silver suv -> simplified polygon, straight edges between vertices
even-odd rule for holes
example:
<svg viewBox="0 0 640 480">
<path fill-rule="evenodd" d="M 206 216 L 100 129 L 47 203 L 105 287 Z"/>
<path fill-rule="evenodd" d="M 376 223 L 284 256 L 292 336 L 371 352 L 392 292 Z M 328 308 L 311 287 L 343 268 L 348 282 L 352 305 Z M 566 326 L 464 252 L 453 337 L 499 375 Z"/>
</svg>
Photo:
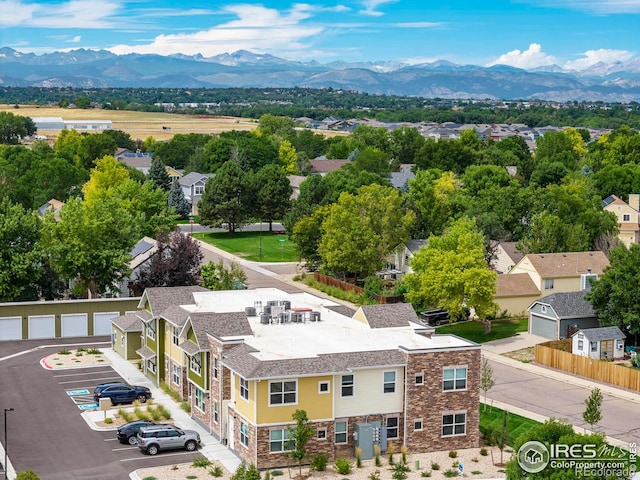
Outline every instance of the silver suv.
<svg viewBox="0 0 640 480">
<path fill-rule="evenodd" d="M 141 428 L 137 435 L 137 440 L 138 446 L 141 451 L 150 455 L 155 455 L 161 450 L 179 449 L 183 448 L 189 451 L 193 451 L 202 443 L 198 432 L 190 430 L 183 430 L 172 425 L 153 425 Z"/>
</svg>

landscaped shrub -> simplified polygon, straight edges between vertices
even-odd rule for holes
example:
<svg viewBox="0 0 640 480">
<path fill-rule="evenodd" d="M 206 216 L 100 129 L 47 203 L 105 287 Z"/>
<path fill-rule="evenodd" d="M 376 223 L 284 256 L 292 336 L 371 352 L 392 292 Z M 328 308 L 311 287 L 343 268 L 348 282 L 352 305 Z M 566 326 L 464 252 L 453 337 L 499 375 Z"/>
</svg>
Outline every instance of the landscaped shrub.
<svg viewBox="0 0 640 480">
<path fill-rule="evenodd" d="M 221 466 L 220 465 L 216 465 L 211 469 L 210 469 L 208 473 L 212 476 L 217 478 L 222 476 L 223 474 L 223 470 Z M 265 480 L 268 480 L 267 475 L 266 473 L 265 476 Z"/>
<path fill-rule="evenodd" d="M 188 402 L 184 401 L 183 400 L 180 404 L 180 408 L 184 411 L 188 413 L 192 412 L 191 411 L 191 408 Z"/>
<path fill-rule="evenodd" d="M 431 471 L 423 471 L 421 474 L 422 477 L 431 477 Z"/>
<path fill-rule="evenodd" d="M 395 465 L 394 464 L 393 469 L 392 478 L 395 480 L 406 480 L 408 473 L 411 470 L 405 464 L 399 463 Z"/>
<path fill-rule="evenodd" d="M 133 421 L 135 417 L 130 413 L 121 407 L 118 411 L 118 415 L 127 423 Z"/>
<path fill-rule="evenodd" d="M 104 422 L 105 424 L 109 424 L 113 423 L 113 419 L 109 417 L 105 418 Z"/>
<path fill-rule="evenodd" d="M 431 468 L 432 470 L 436 470 L 436 471 L 440 469 L 440 467 L 438 463 L 432 462 L 431 464 Z"/>
<path fill-rule="evenodd" d="M 92 355 L 97 355 L 102 354 L 102 351 L 98 349 L 94 348 L 92 349 L 88 349 L 86 353 Z"/>
<path fill-rule="evenodd" d="M 282 476 L 283 474 L 284 473 L 280 470 L 272 470 L 271 472 L 271 476 L 275 477 L 278 476 Z"/>
<path fill-rule="evenodd" d="M 63 349 L 57 352 L 59 353 L 57 354 L 62 355 L 70 355 L 71 353 L 70 351 L 66 349 Z"/>
<path fill-rule="evenodd" d="M 458 477 L 458 471 L 453 469 L 448 469 L 443 472 L 443 475 L 448 478 Z"/>
<path fill-rule="evenodd" d="M 312 457 L 310 465 L 312 470 L 320 472 L 325 470 L 328 462 L 328 457 L 324 454 L 319 454 Z"/>
<path fill-rule="evenodd" d="M 480 455 L 485 456 L 489 455 L 488 454 L 488 452 L 486 448 L 481 448 L 480 451 Z"/>
<path fill-rule="evenodd" d="M 457 456 L 457 451 L 451 450 L 448 454 L 449 458 L 456 458 Z"/>
<path fill-rule="evenodd" d="M 20 472 L 15 476 L 16 480 L 40 480 L 40 477 L 32 470 L 28 470 Z"/>
<path fill-rule="evenodd" d="M 378 470 L 373 471 L 375 472 L 370 473 L 368 477 L 369 479 L 370 480 L 381 480 L 380 473 L 380 471 Z"/>
<path fill-rule="evenodd" d="M 335 462 L 334 467 L 337 472 L 342 475 L 346 475 L 352 472 L 352 464 L 347 460 L 343 458 L 338 458 Z"/>
<path fill-rule="evenodd" d="M 205 457 L 197 457 L 199 458 L 195 458 L 192 462 L 192 466 L 195 467 L 205 468 L 213 464 L 212 463 L 211 461 Z"/>
</svg>

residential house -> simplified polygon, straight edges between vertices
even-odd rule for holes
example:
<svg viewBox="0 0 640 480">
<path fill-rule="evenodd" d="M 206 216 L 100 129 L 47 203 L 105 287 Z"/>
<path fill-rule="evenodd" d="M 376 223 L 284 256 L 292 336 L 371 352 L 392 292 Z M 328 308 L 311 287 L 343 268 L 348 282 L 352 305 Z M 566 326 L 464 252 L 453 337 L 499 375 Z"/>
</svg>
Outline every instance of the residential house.
<svg viewBox="0 0 640 480">
<path fill-rule="evenodd" d="M 350 163 L 350 160 L 346 159 L 317 159 L 310 160 L 310 173 L 314 173 L 322 175 L 335 171 L 339 169 L 344 165 Z"/>
<path fill-rule="evenodd" d="M 300 175 L 289 175 L 287 177 L 291 185 L 292 189 L 291 199 L 295 199 L 299 196 L 301 183 L 305 181 L 307 177 Z"/>
<path fill-rule="evenodd" d="M 48 211 L 52 211 L 55 219 L 58 220 L 60 219 L 60 212 L 61 208 L 65 205 L 65 203 L 52 198 L 47 202 L 39 207 L 37 210 L 39 216 L 44 217 Z"/>
<path fill-rule="evenodd" d="M 143 294 L 136 286 L 136 280 L 138 280 L 141 270 L 150 259 L 158 250 L 158 241 L 149 237 L 144 237 L 136 243 L 130 252 L 131 259 L 129 266 L 131 273 L 120 281 L 119 297 L 139 297 Z"/>
<path fill-rule="evenodd" d="M 490 265 L 497 273 L 501 274 L 509 272 L 524 256 L 524 254 L 517 250 L 517 242 L 502 242 L 492 241 L 491 246 L 493 253 L 491 260 Z"/>
<path fill-rule="evenodd" d="M 178 181 L 183 191 L 186 200 L 191 206 L 192 214 L 197 214 L 197 205 L 204 193 L 207 181 L 215 176 L 215 174 L 203 174 L 195 172 L 191 172 L 180 178 Z"/>
<path fill-rule="evenodd" d="M 538 299 L 532 303 L 528 309 L 529 315 L 529 333 L 554 340 L 568 338 L 578 329 L 585 329 L 599 327 L 597 316 L 591 305 L 585 298 L 586 290 L 575 292 L 557 292 Z"/>
<path fill-rule="evenodd" d="M 386 279 L 399 280 L 406 274 L 413 273 L 410 263 L 414 256 L 421 248 L 427 244 L 427 240 L 423 239 L 412 239 L 399 245 L 387 256 L 385 269 L 375 273 L 379 276 Z"/>
<path fill-rule="evenodd" d="M 140 303 L 146 335 L 139 353 L 145 361 L 145 373 L 156 383 L 163 380 L 180 391 L 190 404 L 192 417 L 246 461 L 262 469 L 288 466 L 289 434 L 288 427 L 294 424 L 292 414 L 299 409 L 307 411 L 314 434 L 307 447 L 310 456 L 324 453 L 330 460 L 353 455 L 355 446 L 364 446 L 372 452 L 374 438 L 353 435 L 365 427 L 378 431 L 375 441 L 384 452 L 389 444 L 406 445 L 409 451 L 420 452 L 478 447 L 479 443 L 479 413 L 480 346 L 453 335 L 437 335 L 420 323 L 412 307 L 407 304 L 363 306 L 353 314 L 333 301 L 304 293 L 287 293 L 273 288 L 214 292 L 194 287 L 146 289 Z"/>
<path fill-rule="evenodd" d="M 587 356 L 594 359 L 601 360 L 618 360 L 624 358 L 624 349 L 626 336 L 617 326 L 609 326 L 607 327 L 581 329 L 575 332 L 572 336 L 572 353 L 576 355 Z"/>
<path fill-rule="evenodd" d="M 602 201 L 604 211 L 615 213 L 619 228 L 618 239 L 628 248 L 633 244 L 640 243 L 640 194 L 629 194 L 629 203 L 627 203 L 615 195 L 611 195 Z"/>
<path fill-rule="evenodd" d="M 111 319 L 112 329 L 112 347 L 114 351 L 127 360 L 139 360 L 140 358 L 137 352 L 142 347 L 142 337 L 143 323 L 136 313 L 132 312 Z"/>
<path fill-rule="evenodd" d="M 408 192 L 409 188 L 409 181 L 415 178 L 415 174 L 410 170 L 403 170 L 396 172 L 390 172 L 390 181 L 393 187 L 404 192 Z"/>
<path fill-rule="evenodd" d="M 525 312 L 534 299 L 556 292 L 571 292 L 580 291 L 588 287 L 590 280 L 598 278 L 609 264 L 607 257 L 600 250 L 590 252 L 576 252 L 541 254 L 528 254 L 518 261 L 506 274 L 498 276 L 497 290 L 495 300 L 499 307 L 499 311 L 514 314 Z M 522 274 L 528 275 L 532 283 L 525 279 Z"/>
</svg>

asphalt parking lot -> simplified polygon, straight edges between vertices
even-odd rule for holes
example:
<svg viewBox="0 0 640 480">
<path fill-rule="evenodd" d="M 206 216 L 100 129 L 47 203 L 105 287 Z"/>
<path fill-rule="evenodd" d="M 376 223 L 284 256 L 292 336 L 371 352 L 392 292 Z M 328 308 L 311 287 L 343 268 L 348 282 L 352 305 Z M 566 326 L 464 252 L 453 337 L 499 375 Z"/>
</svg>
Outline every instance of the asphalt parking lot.
<svg viewBox="0 0 640 480">
<path fill-rule="evenodd" d="M 7 430 L 9 459 L 17 472 L 32 469 L 44 480 L 82 480 L 86 479 L 119 480 L 126 479 L 131 471 L 141 468 L 189 462 L 201 455 L 197 452 L 190 453 L 181 451 L 163 452 L 153 457 L 142 454 L 136 446 L 122 445 L 115 439 L 115 430 L 105 431 L 94 431 L 81 415 L 83 410 L 94 407 L 93 390 L 98 383 L 121 380 L 120 376 L 109 366 L 59 370 L 44 370 L 38 362 L 64 344 L 71 345 L 70 339 L 43 342 L 54 346 L 42 348 L 35 341 L 13 342 L 0 342 L 0 406 L 15 409 L 7 414 Z M 73 339 L 79 344 L 95 341 L 95 338 Z M 0 416 L 0 430 L 4 429 L 4 419 Z M 94 347 L 108 346 L 96 343 Z"/>
</svg>

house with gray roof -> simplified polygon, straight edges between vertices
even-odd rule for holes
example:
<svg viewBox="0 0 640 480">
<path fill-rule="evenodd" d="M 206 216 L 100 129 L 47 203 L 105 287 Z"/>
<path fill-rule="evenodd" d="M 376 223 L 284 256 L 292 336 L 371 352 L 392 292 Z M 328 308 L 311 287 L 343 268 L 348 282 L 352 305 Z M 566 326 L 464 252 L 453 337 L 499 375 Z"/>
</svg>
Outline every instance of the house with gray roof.
<svg viewBox="0 0 640 480">
<path fill-rule="evenodd" d="M 596 313 L 591 305 L 585 298 L 587 290 L 575 292 L 558 292 L 538 299 L 532 303 L 528 309 L 529 317 L 529 333 L 555 340 L 567 338 L 577 329 L 585 329 L 599 327 L 599 324 Z"/>
<path fill-rule="evenodd" d="M 453 335 L 436 334 L 420 322 L 410 304 L 366 305 L 354 312 L 332 300 L 305 293 L 288 293 L 271 287 L 251 290 L 211 291 L 198 287 L 176 287 L 146 289 L 135 314 L 142 324 L 142 346 L 138 349 L 144 372 L 154 383 L 164 382 L 189 403 L 192 418 L 246 462 L 262 468 L 280 468 L 289 465 L 287 442 L 293 413 L 297 410 L 306 410 L 314 434 L 306 446 L 310 456 L 325 454 L 330 461 L 352 455 L 355 447 L 367 442 L 365 451 L 373 452 L 374 443 L 385 453 L 390 443 L 409 446 L 413 452 L 421 452 L 479 447 L 480 345 Z M 357 439 L 354 433 L 366 428 L 379 428 L 380 438 Z M 119 325 L 129 319 L 116 320 Z"/>
<path fill-rule="evenodd" d="M 204 174 L 196 172 L 191 172 L 178 179 L 178 181 L 183 191 L 186 200 L 191 206 L 192 214 L 197 214 L 197 205 L 204 193 L 207 181 L 215 176 L 215 174 Z"/>
<path fill-rule="evenodd" d="M 626 336 L 617 326 L 610 326 L 606 327 L 582 329 L 575 332 L 572 336 L 572 353 L 576 355 L 587 356 L 594 359 L 601 360 L 618 360 L 624 358 L 624 349 Z"/>
</svg>

